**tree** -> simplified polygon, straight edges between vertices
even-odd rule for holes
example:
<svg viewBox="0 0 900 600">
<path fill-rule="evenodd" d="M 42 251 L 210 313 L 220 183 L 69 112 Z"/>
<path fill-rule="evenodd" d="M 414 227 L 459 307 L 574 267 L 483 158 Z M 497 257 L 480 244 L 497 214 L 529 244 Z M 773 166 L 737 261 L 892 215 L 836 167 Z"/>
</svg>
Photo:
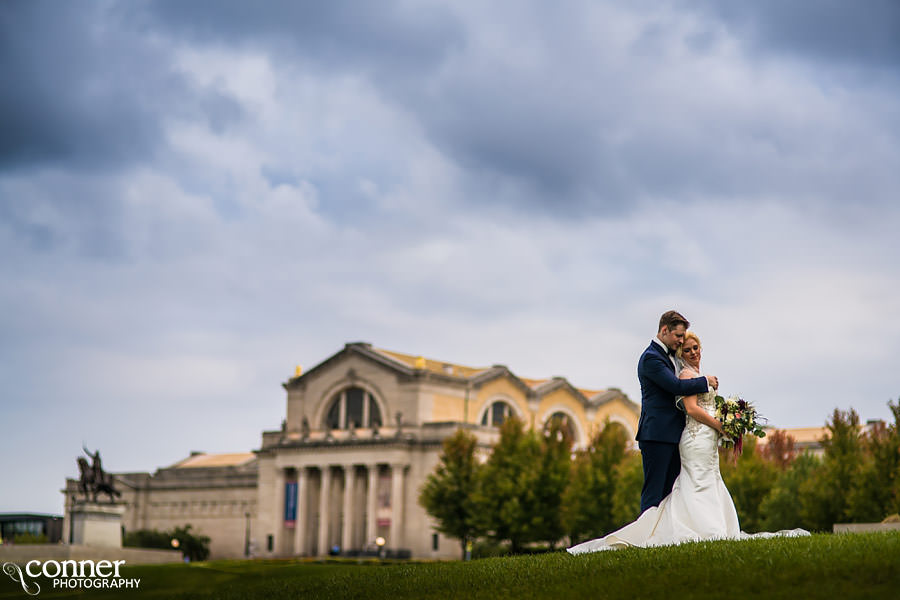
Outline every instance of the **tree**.
<svg viewBox="0 0 900 600">
<path fill-rule="evenodd" d="M 823 438 L 824 456 L 821 467 L 815 470 L 810 478 L 800 486 L 800 501 L 804 523 L 809 523 L 811 530 L 830 531 L 835 523 L 848 518 L 848 492 L 856 485 L 858 478 L 858 467 L 863 457 L 863 449 L 859 433 L 859 415 L 852 409 L 846 412 L 835 409 L 830 422 L 826 424 L 830 434 Z"/>
<path fill-rule="evenodd" d="M 762 458 L 777 465 L 781 471 L 785 471 L 790 465 L 797 455 L 797 451 L 795 447 L 795 439 L 783 431 L 779 430 L 768 432 L 765 445 L 758 446 L 759 453 Z"/>
<path fill-rule="evenodd" d="M 443 442 L 443 452 L 435 472 L 429 475 L 421 489 L 418 502 L 437 522 L 437 530 L 460 541 L 463 560 L 465 556 L 467 543 L 478 537 L 479 533 L 476 516 L 477 508 L 475 498 L 481 467 L 476 456 L 477 438 L 460 428 L 456 433 Z"/>
<path fill-rule="evenodd" d="M 180 527 L 175 527 L 172 531 L 140 530 L 127 533 L 123 540 L 123 546 L 132 547 L 167 549 L 173 549 L 172 540 L 178 540 L 178 550 L 191 561 L 202 561 L 208 559 L 210 538 L 208 536 L 198 535 L 191 533 L 192 526 L 188 524 Z"/>
<path fill-rule="evenodd" d="M 588 447 L 578 452 L 571 464 L 569 484 L 563 496 L 562 509 L 563 523 L 572 543 L 598 537 L 616 528 L 619 523 L 614 514 L 614 497 L 619 477 L 617 468 L 626 455 L 627 441 L 627 433 L 620 425 L 607 421 L 602 429 L 592 438 Z"/>
<path fill-rule="evenodd" d="M 763 517 L 763 530 L 772 531 L 801 527 L 807 529 L 813 529 L 812 525 L 805 520 L 802 507 L 799 501 L 802 489 L 807 485 L 806 483 L 820 467 L 821 462 L 816 456 L 809 452 L 804 452 L 794 458 L 786 470 L 781 473 L 769 493 L 764 499 L 760 507 L 760 512 Z"/>
<path fill-rule="evenodd" d="M 537 488 L 542 452 L 538 436 L 531 430 L 526 432 L 521 421 L 515 418 L 509 418 L 500 426 L 500 437 L 484 467 L 477 495 L 477 522 L 490 538 L 496 541 L 509 540 L 512 553 L 521 553 L 526 543 L 538 540 L 546 529 L 545 515 L 541 514 L 541 504 Z"/>
<path fill-rule="evenodd" d="M 207 560 L 209 553 L 209 546 L 210 538 L 206 536 L 192 534 L 190 530 L 192 526 L 190 524 L 180 527 L 175 527 L 171 536 L 179 541 L 179 548 L 182 552 L 191 562 Z"/>
<path fill-rule="evenodd" d="M 900 406 L 889 402 L 888 406 L 894 415 L 894 423 L 889 425 L 879 422 L 874 423 L 860 440 L 864 456 L 858 468 L 856 485 L 848 492 L 846 515 L 850 521 L 864 522 L 879 521 L 889 514 L 897 513 L 900 508 Z"/>
<path fill-rule="evenodd" d="M 735 504 L 742 529 L 751 532 L 761 530 L 764 516 L 760 509 L 763 500 L 772 488 L 779 470 L 775 463 L 765 460 L 757 450 L 757 438 L 750 436 L 744 442 L 743 451 L 735 462 L 732 458 L 732 449 L 724 450 L 720 453 L 720 471 Z"/>
<path fill-rule="evenodd" d="M 592 458 L 588 448 L 577 452 L 571 464 L 569 482 L 563 495 L 561 507 L 561 516 L 563 527 L 573 545 L 597 536 L 597 524 L 604 515 L 595 499 L 605 490 L 609 482 L 594 468 Z"/>
<path fill-rule="evenodd" d="M 564 422 L 555 419 L 551 419 L 541 438 L 541 459 L 535 489 L 535 510 L 542 517 L 535 533 L 537 539 L 547 541 L 552 549 L 565 533 L 561 509 L 564 493 L 568 486 L 571 466 L 571 453 L 573 442 L 569 429 Z"/>
<path fill-rule="evenodd" d="M 614 530 L 636 519 L 640 514 L 640 500 L 643 483 L 643 466 L 640 452 L 629 452 L 616 468 L 616 484 L 613 495 L 612 528 Z"/>
</svg>

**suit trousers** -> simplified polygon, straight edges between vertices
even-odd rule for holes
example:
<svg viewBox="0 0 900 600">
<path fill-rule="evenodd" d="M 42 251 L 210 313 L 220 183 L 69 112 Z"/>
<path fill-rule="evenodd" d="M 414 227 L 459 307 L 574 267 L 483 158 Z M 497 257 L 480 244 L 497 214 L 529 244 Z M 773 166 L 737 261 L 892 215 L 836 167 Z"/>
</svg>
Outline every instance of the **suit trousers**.
<svg viewBox="0 0 900 600">
<path fill-rule="evenodd" d="M 653 506 L 657 506 L 672 490 L 674 483 L 680 472 L 681 466 L 678 444 L 653 441 L 639 441 L 639 447 L 641 451 L 644 479 L 641 495 L 641 513 Z"/>
</svg>

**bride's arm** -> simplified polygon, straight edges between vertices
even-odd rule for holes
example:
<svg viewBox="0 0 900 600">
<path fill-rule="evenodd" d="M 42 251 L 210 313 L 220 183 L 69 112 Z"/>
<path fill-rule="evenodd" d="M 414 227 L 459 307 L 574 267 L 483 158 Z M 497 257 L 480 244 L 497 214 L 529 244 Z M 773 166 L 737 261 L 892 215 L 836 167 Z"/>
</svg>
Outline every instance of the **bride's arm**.
<svg viewBox="0 0 900 600">
<path fill-rule="evenodd" d="M 683 405 L 686 413 L 696 420 L 714 429 L 725 436 L 721 421 L 710 415 L 698 405 L 698 395 L 691 395 L 683 398 Z M 686 368 L 680 374 L 680 378 L 690 378 L 697 377 L 697 374 L 691 370 Z"/>
<path fill-rule="evenodd" d="M 683 402 L 685 410 L 692 418 L 718 431 L 720 434 L 725 435 L 721 422 L 710 415 L 697 404 L 697 395 L 684 397 Z"/>
</svg>

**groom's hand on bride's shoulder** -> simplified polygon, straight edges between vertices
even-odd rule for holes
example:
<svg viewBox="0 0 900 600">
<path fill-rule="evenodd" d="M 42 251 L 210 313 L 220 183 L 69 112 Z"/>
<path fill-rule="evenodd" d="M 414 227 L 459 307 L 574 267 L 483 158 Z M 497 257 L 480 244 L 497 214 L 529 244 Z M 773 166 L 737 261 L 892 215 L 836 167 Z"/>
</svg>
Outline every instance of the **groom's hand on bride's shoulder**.
<svg viewBox="0 0 900 600">
<path fill-rule="evenodd" d="M 719 388 L 718 387 L 718 381 L 717 377 L 712 375 L 711 375 L 706 376 L 710 388 L 715 389 Z"/>
</svg>

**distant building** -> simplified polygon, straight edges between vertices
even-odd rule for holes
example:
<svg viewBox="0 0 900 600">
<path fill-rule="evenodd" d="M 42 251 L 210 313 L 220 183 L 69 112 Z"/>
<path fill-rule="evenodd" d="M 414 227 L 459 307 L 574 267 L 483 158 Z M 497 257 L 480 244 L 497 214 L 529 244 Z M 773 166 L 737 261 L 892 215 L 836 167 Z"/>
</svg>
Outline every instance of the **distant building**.
<svg viewBox="0 0 900 600">
<path fill-rule="evenodd" d="M 351 555 L 374 550 L 376 539 L 383 538 L 386 555 L 452 559 L 459 555 L 458 543 L 434 531 L 434 522 L 417 503 L 420 488 L 438 463 L 442 441 L 462 427 L 476 435 L 485 454 L 498 435 L 498 426 L 512 415 L 539 429 L 555 419 L 568 427 L 577 446 L 583 446 L 607 421 L 620 424 L 633 440 L 641 408 L 618 389 L 588 390 L 575 387 L 566 378 L 530 379 L 518 376 L 502 365 L 478 368 L 375 348 L 366 343 L 351 343 L 304 374 L 299 371 L 283 385 L 287 393 L 286 418 L 279 430 L 262 432 L 262 446 L 253 452 L 213 455 L 198 453 L 154 473 L 116 473 L 127 508 L 122 525 L 127 529 L 166 529 L 190 523 L 195 531 L 211 538 L 211 558 L 317 556 L 338 552 Z M 66 521 L 77 491 L 77 481 L 69 479 L 66 488 Z"/>
<path fill-rule="evenodd" d="M 817 456 L 824 456 L 824 449 L 823 440 L 830 438 L 830 431 L 826 426 L 819 427 L 809 427 L 787 428 L 769 427 L 769 431 L 779 430 L 794 439 L 794 448 L 800 453 L 807 451 Z M 874 419 L 868 421 L 860 427 L 860 434 L 866 433 L 878 425 L 883 425 L 885 421 Z M 762 447 L 767 443 L 767 438 L 762 438 L 759 442 L 759 446 Z"/>
<path fill-rule="evenodd" d="M 35 513 L 0 513 L 0 544 L 15 543 L 16 536 L 28 536 L 36 538 L 45 537 L 47 543 L 58 543 L 62 537 L 63 516 Z"/>
<path fill-rule="evenodd" d="M 169 530 L 187 524 L 192 524 L 192 532 L 210 536 L 210 551 L 212 557 L 237 557 L 243 555 L 243 541 L 246 536 L 247 526 L 256 513 L 257 493 L 257 457 L 251 452 L 212 455 L 195 452 L 188 457 L 168 467 L 158 469 L 152 474 L 144 472 L 115 473 L 116 486 L 122 493 L 121 500 L 128 506 L 121 522 L 125 533 L 142 529 Z M 66 483 L 65 520 L 63 525 L 64 541 L 70 544 L 73 536 L 70 512 L 78 493 L 78 480 L 68 479 Z M 109 499 L 104 496 L 100 496 L 101 503 Z"/>
</svg>

